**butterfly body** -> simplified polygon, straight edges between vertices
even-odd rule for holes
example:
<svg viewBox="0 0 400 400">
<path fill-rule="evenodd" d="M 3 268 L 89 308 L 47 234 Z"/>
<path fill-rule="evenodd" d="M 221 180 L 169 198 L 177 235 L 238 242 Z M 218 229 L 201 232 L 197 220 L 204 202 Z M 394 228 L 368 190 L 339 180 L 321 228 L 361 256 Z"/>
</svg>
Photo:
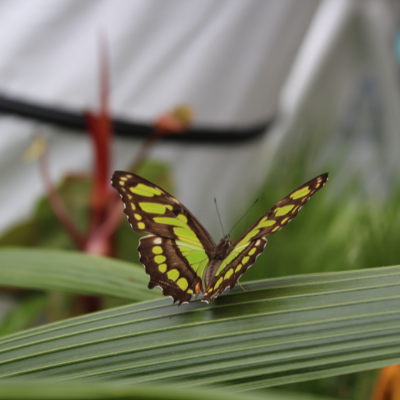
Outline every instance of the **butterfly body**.
<svg viewBox="0 0 400 400">
<path fill-rule="evenodd" d="M 202 280 L 203 284 L 203 289 L 208 288 L 211 281 L 215 276 L 216 273 L 222 262 L 226 257 L 230 246 L 232 242 L 230 238 L 227 236 L 220 240 L 220 243 L 216 246 L 215 251 L 211 259 L 206 267 L 204 271 Z"/>
<path fill-rule="evenodd" d="M 327 182 L 328 174 L 321 175 L 303 185 L 280 201 L 246 231 L 232 244 L 230 237 L 226 236 L 216 245 L 211 236 L 194 215 L 175 198 L 160 187 L 138 176 L 128 172 L 116 171 L 112 178 L 112 184 L 118 191 L 125 205 L 125 212 L 133 229 L 141 233 L 150 234 L 141 238 L 138 249 L 140 260 L 150 278 L 149 289 L 159 286 L 163 290 L 163 294 L 171 297 L 180 304 L 187 302 L 196 294 L 203 293 L 202 301 L 209 302 L 228 288 L 233 288 L 238 280 L 255 261 L 262 252 L 267 242 L 266 236 L 274 233 L 279 230 L 295 217 L 307 200 Z"/>
</svg>

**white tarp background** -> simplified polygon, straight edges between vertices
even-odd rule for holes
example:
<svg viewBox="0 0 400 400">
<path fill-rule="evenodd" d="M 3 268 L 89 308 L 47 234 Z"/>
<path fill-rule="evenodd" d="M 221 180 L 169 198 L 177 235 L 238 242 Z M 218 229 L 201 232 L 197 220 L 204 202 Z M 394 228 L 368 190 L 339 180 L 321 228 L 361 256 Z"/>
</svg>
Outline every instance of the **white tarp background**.
<svg viewBox="0 0 400 400">
<path fill-rule="evenodd" d="M 0 92 L 12 97 L 43 105 L 62 107 L 79 112 L 98 107 L 98 35 L 100 31 L 107 39 L 110 57 L 111 87 L 110 105 L 113 116 L 146 123 L 180 103 L 188 103 L 195 109 L 195 123 L 217 126 L 247 126 L 266 121 L 277 112 L 279 96 L 319 1 L 276 0 L 193 0 L 189 2 L 182 0 L 113 0 L 93 1 L 65 0 L 55 2 L 50 0 L 0 1 Z M 154 157 L 167 161 L 171 165 L 177 186 L 177 195 L 214 234 L 217 228 L 212 197 L 218 197 L 223 218 L 247 203 L 251 194 L 266 175 L 258 166 L 264 157 L 257 142 L 246 145 L 229 147 L 167 144 L 157 148 Z M 2 200 L 0 211 L 0 230 L 29 214 L 36 198 L 44 191 L 36 166 L 23 164 L 20 157 L 31 136 L 45 128 L 41 124 L 5 116 L 0 119 L 0 196 Z M 53 179 L 57 180 L 66 172 L 90 169 L 92 156 L 87 137 L 73 135 L 48 126 L 46 130 L 51 138 L 50 160 Z M 123 169 L 132 158 L 139 142 L 116 140 L 115 167 Z"/>
<path fill-rule="evenodd" d="M 362 170 L 370 192 L 384 193 L 384 170 L 394 170 L 397 162 L 399 119 L 398 74 L 389 41 L 395 18 L 390 1 L 325 0 L 320 4 L 316 1 L 201 0 L 92 1 L 0 1 L 0 93 L 44 105 L 64 107 L 79 112 L 98 107 L 98 31 L 105 33 L 109 45 L 111 74 L 111 109 L 114 116 L 147 123 L 179 103 L 190 103 L 196 111 L 195 123 L 219 126 L 244 126 L 266 120 L 278 112 L 277 125 L 262 139 L 245 145 L 229 146 L 212 146 L 169 143 L 157 146 L 152 157 L 170 164 L 176 182 L 177 196 L 218 239 L 220 230 L 213 203 L 214 195 L 218 198 L 223 220 L 234 217 L 251 201 L 254 191 L 279 162 L 274 156 L 281 140 L 301 132 L 305 137 L 322 116 L 332 124 L 321 127 L 320 133 L 326 138 L 327 147 L 346 148 L 352 154 L 340 170 L 344 178 L 351 176 L 351 171 Z M 52 177 L 56 182 L 67 172 L 90 170 L 92 163 L 91 147 L 87 137 L 28 120 L 3 115 L 0 119 L 0 231 L 30 214 L 35 200 L 44 192 L 36 165 L 22 163 L 21 156 L 33 135 L 44 128 L 51 139 L 50 160 Z M 381 151 L 377 153 L 361 125 L 357 138 L 336 147 L 340 124 L 352 116 L 351 106 L 364 97 L 363 88 L 369 79 L 378 90 L 369 95 L 369 101 L 381 103 L 385 111 L 382 117 Z M 132 159 L 140 141 L 135 140 L 117 139 L 114 150 L 115 169 L 123 169 Z M 306 179 L 325 171 L 310 169 Z M 340 179 L 329 181 L 334 193 L 334 186 Z M 373 169 L 373 165 L 381 165 L 384 157 L 385 166 Z"/>
<path fill-rule="evenodd" d="M 196 110 L 196 122 L 218 124 L 251 124 L 266 120 L 276 112 L 278 96 L 318 4 L 318 0 L 297 1 L 253 0 L 195 0 L 191 1 L 173 0 L 91 0 L 87 1 L 71 0 L 54 1 L 48 0 L 2 0 L 0 6 L 0 90 L 9 95 L 39 103 L 79 110 L 97 107 L 98 101 L 98 33 L 107 38 L 110 56 L 111 88 L 111 112 L 117 117 L 149 121 L 178 103 L 187 102 Z"/>
</svg>

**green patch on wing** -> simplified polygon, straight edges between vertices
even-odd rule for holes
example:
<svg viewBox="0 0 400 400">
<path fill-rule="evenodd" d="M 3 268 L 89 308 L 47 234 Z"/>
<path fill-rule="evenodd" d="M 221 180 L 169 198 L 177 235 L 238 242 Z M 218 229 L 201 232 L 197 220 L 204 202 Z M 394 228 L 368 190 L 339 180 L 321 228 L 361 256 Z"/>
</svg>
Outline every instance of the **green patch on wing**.
<svg viewBox="0 0 400 400">
<path fill-rule="evenodd" d="M 255 229 L 251 231 L 239 242 L 237 250 L 238 249 L 242 247 L 241 245 L 249 243 L 253 237 L 257 235 L 259 233 L 259 229 Z M 235 251 L 237 251 L 236 248 Z"/>
<path fill-rule="evenodd" d="M 165 217 L 157 217 L 153 219 L 157 223 L 168 225 L 176 226 L 185 228 L 189 229 L 189 228 L 186 223 L 185 223 L 179 219 L 175 218 Z"/>
<path fill-rule="evenodd" d="M 140 195 L 146 197 L 154 197 L 154 195 L 158 196 L 162 194 L 161 190 L 141 183 L 140 182 L 137 186 L 129 188 L 132 193 Z"/>
<path fill-rule="evenodd" d="M 257 228 L 261 228 L 273 226 L 276 222 L 275 220 L 269 219 L 267 218 L 269 217 L 264 217 L 257 226 Z"/>
<path fill-rule="evenodd" d="M 291 211 L 293 209 L 295 205 L 293 204 L 294 205 L 289 205 L 282 207 L 276 209 L 275 214 L 277 216 L 281 216 L 285 215 Z"/>
<path fill-rule="evenodd" d="M 195 245 L 185 242 L 181 241 L 176 242 L 181 253 L 187 260 L 191 267 L 199 277 L 201 277 L 204 269 L 207 265 L 209 261 L 209 259 L 207 255 L 203 249 Z"/>
<path fill-rule="evenodd" d="M 166 208 L 171 207 L 172 209 L 172 206 L 168 206 L 160 204 L 148 202 L 140 202 L 139 205 L 141 209 L 145 212 L 155 214 L 165 214 L 166 210 Z"/>
<path fill-rule="evenodd" d="M 247 247 L 250 242 L 245 246 L 241 246 L 234 249 L 222 262 L 217 271 L 216 276 L 220 274 L 223 269 L 228 265 L 244 251 Z"/>
</svg>

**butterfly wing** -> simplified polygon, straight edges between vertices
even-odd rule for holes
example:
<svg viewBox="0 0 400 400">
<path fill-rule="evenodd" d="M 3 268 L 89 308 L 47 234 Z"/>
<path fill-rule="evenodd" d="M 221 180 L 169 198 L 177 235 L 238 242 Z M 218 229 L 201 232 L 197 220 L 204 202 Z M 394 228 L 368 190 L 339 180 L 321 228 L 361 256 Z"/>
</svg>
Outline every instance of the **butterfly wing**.
<svg viewBox="0 0 400 400">
<path fill-rule="evenodd" d="M 328 178 L 328 172 L 309 181 L 288 195 L 274 206 L 236 240 L 229 249 L 226 257 L 221 264 L 218 269 L 215 276 L 211 281 L 202 300 L 207 302 L 215 298 L 228 287 L 233 288 L 240 276 L 244 274 L 249 267 L 253 265 L 256 259 L 262 252 L 267 242 L 265 237 L 274 233 L 281 229 L 296 216 L 301 208 L 310 198 L 313 195 L 324 186 Z"/>
<path fill-rule="evenodd" d="M 179 304 L 189 302 L 192 296 L 201 290 L 202 284 L 201 275 L 209 260 L 205 252 L 195 248 L 184 242 L 152 235 L 148 235 L 140 239 L 140 244 L 138 248 L 140 256 L 140 262 L 144 265 L 146 273 L 150 276 L 149 289 L 159 286 L 162 290 L 164 295 L 173 297 L 174 302 L 179 300 Z"/>
<path fill-rule="evenodd" d="M 158 186 L 134 174 L 117 170 L 112 176 L 112 186 L 117 189 L 125 205 L 125 212 L 133 229 L 141 233 L 148 233 L 151 235 L 141 238 L 138 250 L 140 254 L 140 260 L 150 278 L 149 289 L 160 285 L 164 294 L 172 297 L 174 301 L 185 302 L 189 301 L 193 294 L 201 290 L 201 275 L 215 249 L 215 243 L 209 234 L 192 213 L 170 194 Z"/>
</svg>

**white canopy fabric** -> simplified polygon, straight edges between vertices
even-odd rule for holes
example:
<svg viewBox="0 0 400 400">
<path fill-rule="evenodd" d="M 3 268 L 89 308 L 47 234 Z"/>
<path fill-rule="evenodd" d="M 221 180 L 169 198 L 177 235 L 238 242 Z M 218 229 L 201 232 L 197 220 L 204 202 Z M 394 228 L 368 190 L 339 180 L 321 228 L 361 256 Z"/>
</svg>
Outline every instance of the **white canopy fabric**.
<svg viewBox="0 0 400 400">
<path fill-rule="evenodd" d="M 0 5 L 0 91 L 14 97 L 45 105 L 64 107 L 78 111 L 98 107 L 98 36 L 103 35 L 108 42 L 111 68 L 111 110 L 114 116 L 137 120 L 149 121 L 179 103 L 186 102 L 196 110 L 196 122 L 203 123 L 236 125 L 253 123 L 268 120 L 276 111 L 279 94 L 319 1 L 273 0 L 134 0 L 61 0 L 3 0 Z"/>
<path fill-rule="evenodd" d="M 98 38 L 101 33 L 108 41 L 111 81 L 110 105 L 113 117 L 140 122 L 150 122 L 162 113 L 180 103 L 190 104 L 195 111 L 195 123 L 224 127 L 238 127 L 266 121 L 277 113 L 281 91 L 320 1 L 274 0 L 138 0 L 134 1 L 120 0 L 85 1 L 73 0 L 3 0 L 0 5 L 0 94 L 40 105 L 63 108 L 80 113 L 98 107 Z M 238 146 L 210 146 L 167 144 L 158 146 L 153 155 L 171 166 L 177 189 L 177 196 L 204 224 L 214 234 L 219 235 L 220 229 L 215 216 L 213 197 L 218 197 L 223 219 L 236 214 L 246 205 L 265 176 L 265 160 L 271 157 L 274 148 L 272 141 L 267 150 L 257 142 Z M 93 162 L 88 137 L 30 121 L 4 115 L 0 120 L 0 195 L 2 202 L 0 213 L 0 231 L 31 212 L 34 202 L 44 191 L 36 166 L 22 163 L 20 156 L 34 134 L 44 129 L 51 139 L 50 160 L 52 178 L 57 182 L 66 172 L 89 171 Z M 132 158 L 139 144 L 138 140 L 116 139 L 114 156 L 116 169 L 123 169 Z"/>
</svg>

